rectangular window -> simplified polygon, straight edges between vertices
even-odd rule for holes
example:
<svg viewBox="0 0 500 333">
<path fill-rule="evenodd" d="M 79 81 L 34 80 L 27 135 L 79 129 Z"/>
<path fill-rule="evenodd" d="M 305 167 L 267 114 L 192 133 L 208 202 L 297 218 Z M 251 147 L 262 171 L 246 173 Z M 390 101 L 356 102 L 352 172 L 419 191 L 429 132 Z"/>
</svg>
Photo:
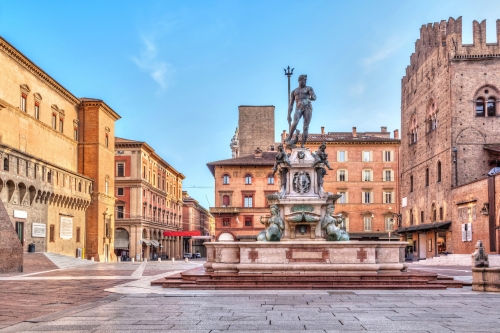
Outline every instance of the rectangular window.
<svg viewBox="0 0 500 333">
<path fill-rule="evenodd" d="M 124 218 L 124 206 L 117 206 L 117 218 Z"/>
<path fill-rule="evenodd" d="M 421 211 L 420 216 L 420 221 L 421 219 L 420 223 L 424 223 L 424 211 Z"/>
<path fill-rule="evenodd" d="M 392 196 L 393 198 L 392 192 L 384 192 L 384 201 L 385 199 L 384 203 L 393 203 L 392 200 Z"/>
<path fill-rule="evenodd" d="M 443 220 L 443 207 L 440 207 L 439 210 L 439 216 L 440 220 Z"/>
<path fill-rule="evenodd" d="M 21 98 L 20 109 L 24 112 L 26 112 L 26 103 L 27 95 L 23 93 L 21 94 Z"/>
<path fill-rule="evenodd" d="M 109 145 L 109 138 L 107 133 L 105 136 L 105 147 L 107 147 L 108 149 Z"/>
<path fill-rule="evenodd" d="M 76 230 L 76 242 L 79 243 L 81 242 L 81 232 L 80 227 L 77 227 Z"/>
<path fill-rule="evenodd" d="M 347 202 L 347 192 L 343 191 L 344 192 L 338 192 L 339 196 L 340 195 L 342 196 L 338 199 L 338 203 L 341 204 L 346 204 Z"/>
<path fill-rule="evenodd" d="M 372 218 L 370 217 L 365 217 L 363 218 L 364 224 L 364 231 L 371 231 L 372 229 Z"/>
<path fill-rule="evenodd" d="M 392 231 L 393 229 L 392 224 L 393 226 L 393 219 L 390 217 L 385 217 L 385 231 Z"/>
<path fill-rule="evenodd" d="M 371 170 L 364 170 L 363 173 L 363 181 L 371 181 Z"/>
<path fill-rule="evenodd" d="M 228 218 L 223 218 L 223 223 L 222 221 L 223 225 L 221 226 L 226 227 L 230 227 L 230 219 Z"/>
<path fill-rule="evenodd" d="M 51 224 L 49 228 L 49 242 L 55 242 L 55 225 Z"/>
<path fill-rule="evenodd" d="M 108 181 L 105 181 L 105 194 L 108 195 L 109 185 Z"/>
<path fill-rule="evenodd" d="M 363 192 L 363 203 L 372 203 L 372 197 L 371 192 Z"/>
<path fill-rule="evenodd" d="M 253 207 L 252 196 L 245 196 L 244 199 L 244 207 Z"/>
<path fill-rule="evenodd" d="M 368 151 L 363 151 L 363 162 L 370 162 L 370 152 Z"/>
<path fill-rule="evenodd" d="M 393 181 L 392 178 L 392 174 L 391 170 L 385 170 L 384 173 L 384 181 Z"/>
<path fill-rule="evenodd" d="M 345 170 L 339 170 L 339 181 L 346 181 L 345 172 Z"/>
<path fill-rule="evenodd" d="M 384 161 L 386 161 L 387 162 L 392 160 L 391 157 L 392 159 L 391 155 L 391 151 L 384 151 Z"/>
<path fill-rule="evenodd" d="M 52 119 L 52 128 L 55 130 L 57 130 L 57 115 L 54 113 L 53 112 Z"/>
<path fill-rule="evenodd" d="M 59 130 L 62 134 L 63 132 L 63 126 L 64 122 L 63 118 L 60 118 L 59 123 Z"/>
<path fill-rule="evenodd" d="M 117 188 L 117 195 L 119 196 L 123 196 L 124 194 L 124 188 Z"/>
<path fill-rule="evenodd" d="M 36 119 L 39 119 L 40 115 L 39 110 L 39 103 L 37 102 L 35 102 L 34 115 Z"/>
<path fill-rule="evenodd" d="M 124 177 L 124 170 L 125 166 L 124 163 L 118 163 L 117 166 L 117 176 L 120 177 Z"/>
<path fill-rule="evenodd" d="M 338 154 L 338 162 L 345 162 L 345 151 L 339 151 Z"/>
<path fill-rule="evenodd" d="M 245 227 L 251 227 L 253 226 L 252 219 L 253 218 L 246 217 L 245 220 Z"/>
</svg>

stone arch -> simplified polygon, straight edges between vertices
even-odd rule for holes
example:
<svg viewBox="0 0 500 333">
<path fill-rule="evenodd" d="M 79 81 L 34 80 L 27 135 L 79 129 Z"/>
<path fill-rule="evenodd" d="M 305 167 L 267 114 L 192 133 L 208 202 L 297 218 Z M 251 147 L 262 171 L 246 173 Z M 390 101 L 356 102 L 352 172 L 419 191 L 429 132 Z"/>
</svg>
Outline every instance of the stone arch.
<svg viewBox="0 0 500 333">
<path fill-rule="evenodd" d="M 2 179 L 0 179 L 0 194 L 2 192 L 4 185 L 4 183 Z"/>
<path fill-rule="evenodd" d="M 8 202 L 12 202 L 11 201 L 14 195 L 16 187 L 14 182 L 12 180 L 8 180 L 6 183 L 6 184 L 8 191 Z"/>
<path fill-rule="evenodd" d="M 23 204 L 27 191 L 27 189 L 26 185 L 22 182 L 21 181 L 18 185 L 19 197 L 19 204 Z"/>
<path fill-rule="evenodd" d="M 465 128 L 457 134 L 455 141 L 458 144 L 484 144 L 485 142 L 485 135 L 480 131 L 479 130 L 472 127 L 468 127 L 466 128 Z"/>
<path fill-rule="evenodd" d="M 142 233 L 142 237 L 143 239 L 147 239 L 148 238 L 147 235 L 148 235 L 147 230 L 148 229 L 144 228 Z"/>
<path fill-rule="evenodd" d="M 35 187 L 31 185 L 28 189 L 29 195 L 29 205 L 32 206 L 34 201 L 36 197 L 36 191 Z"/>
<path fill-rule="evenodd" d="M 227 231 L 222 231 L 224 232 L 220 232 L 217 236 L 217 241 L 235 241 L 236 239 L 235 235 L 231 232 Z"/>
</svg>

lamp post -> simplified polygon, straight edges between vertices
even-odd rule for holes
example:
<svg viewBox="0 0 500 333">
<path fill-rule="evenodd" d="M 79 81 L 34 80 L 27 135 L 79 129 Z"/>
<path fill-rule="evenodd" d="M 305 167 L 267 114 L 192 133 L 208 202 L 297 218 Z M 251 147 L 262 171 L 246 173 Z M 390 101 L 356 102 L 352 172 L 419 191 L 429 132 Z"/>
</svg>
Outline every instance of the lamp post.
<svg viewBox="0 0 500 333">
<path fill-rule="evenodd" d="M 290 66 L 288 66 L 287 69 L 284 69 L 285 74 L 288 78 L 288 99 L 287 110 L 290 105 L 290 78 L 293 74 L 293 72 L 294 68 L 293 67 L 290 71 Z M 289 133 L 290 131 L 291 123 L 289 123 Z"/>
</svg>

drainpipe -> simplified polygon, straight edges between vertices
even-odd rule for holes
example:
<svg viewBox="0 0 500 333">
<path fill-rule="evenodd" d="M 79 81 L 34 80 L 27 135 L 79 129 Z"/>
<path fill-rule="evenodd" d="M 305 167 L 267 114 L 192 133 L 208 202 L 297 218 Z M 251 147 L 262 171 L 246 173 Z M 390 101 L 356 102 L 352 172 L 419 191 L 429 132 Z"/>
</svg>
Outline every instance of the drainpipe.
<svg viewBox="0 0 500 333">
<path fill-rule="evenodd" d="M 453 161 L 453 162 L 455 165 L 455 185 L 457 188 L 458 184 L 458 168 L 457 151 L 458 151 L 456 147 L 455 146 L 452 150 L 454 154 Z"/>
</svg>

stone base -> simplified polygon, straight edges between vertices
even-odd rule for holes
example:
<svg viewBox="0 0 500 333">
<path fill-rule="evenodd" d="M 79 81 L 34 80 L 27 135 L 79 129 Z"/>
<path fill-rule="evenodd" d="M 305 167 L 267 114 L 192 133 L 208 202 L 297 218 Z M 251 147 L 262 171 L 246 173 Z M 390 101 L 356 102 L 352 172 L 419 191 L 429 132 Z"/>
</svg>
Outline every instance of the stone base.
<svg viewBox="0 0 500 333">
<path fill-rule="evenodd" d="M 473 267 L 472 270 L 472 275 L 473 279 L 472 284 L 472 290 L 477 291 L 481 291 L 500 292 L 500 267 L 482 268 L 477 268 Z"/>
<path fill-rule="evenodd" d="M 23 271 L 23 248 L 8 214 L 1 200 L 0 201 L 0 273 L 21 272 Z"/>
<path fill-rule="evenodd" d="M 207 250 L 207 261 L 204 265 L 207 272 L 216 274 L 225 273 L 252 274 L 319 274 L 350 272 L 387 272 L 392 273 L 404 271 L 408 265 L 404 263 L 404 253 L 407 242 L 383 242 L 361 241 L 336 242 L 318 241 L 288 241 L 286 242 L 217 242 L 205 243 Z"/>
</svg>

